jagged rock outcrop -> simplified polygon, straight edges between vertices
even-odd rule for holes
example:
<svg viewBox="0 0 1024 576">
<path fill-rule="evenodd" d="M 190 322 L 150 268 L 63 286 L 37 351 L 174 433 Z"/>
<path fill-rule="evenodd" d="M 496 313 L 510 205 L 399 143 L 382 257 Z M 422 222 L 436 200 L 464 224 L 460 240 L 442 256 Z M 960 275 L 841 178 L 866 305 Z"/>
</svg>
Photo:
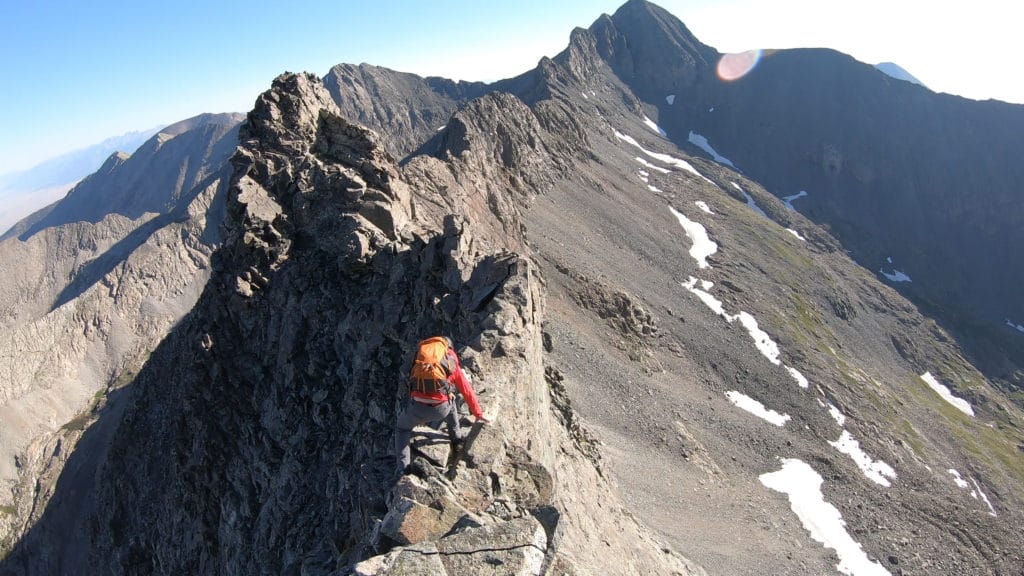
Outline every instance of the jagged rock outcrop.
<svg viewBox="0 0 1024 576">
<path fill-rule="evenodd" d="M 0 277 L 0 423 L 0 541 L 6 550 L 44 517 L 47 507 L 63 510 L 35 532 L 53 530 L 58 534 L 80 521 L 88 503 L 61 500 L 48 507 L 56 485 L 84 430 L 103 410 L 112 409 L 107 397 L 132 378 L 160 339 L 193 306 L 209 273 L 208 259 L 219 237 L 218 231 L 229 172 L 222 168 L 234 147 L 239 116 L 204 116 L 171 126 L 155 136 L 133 156 L 113 154 L 102 169 L 85 180 L 19 238 L 11 237 L 0 243 L 0 261 L 18 273 Z M 78 467 L 67 472 L 65 481 L 88 491 L 90 473 L 103 450 L 102 443 L 78 447 Z"/>
<path fill-rule="evenodd" d="M 545 307 L 536 268 L 527 255 L 508 250 L 521 243 L 515 230 L 504 226 L 519 208 L 514 199 L 477 205 L 494 218 L 455 205 L 463 196 L 483 193 L 466 180 L 458 194 L 436 195 L 446 180 L 489 164 L 491 176 L 509 171 L 500 182 L 515 182 L 514 167 L 501 162 L 476 127 L 488 121 L 467 110 L 460 145 L 449 162 L 426 162 L 414 172 L 418 182 L 434 181 L 433 187 L 411 187 L 372 133 L 343 119 L 320 81 L 308 75 L 285 74 L 260 98 L 240 133 L 222 246 L 213 258 L 214 274 L 194 310 L 155 352 L 127 392 L 131 398 L 101 474 L 90 561 L 92 571 L 118 573 L 158 572 L 333 573 L 406 541 L 433 551 L 448 570 L 478 560 L 496 567 L 500 548 L 530 570 L 576 565 L 582 574 L 602 567 L 607 553 L 627 558 L 609 573 L 688 573 L 683 560 L 663 551 L 622 511 L 589 460 L 577 452 L 551 406 L 544 371 L 540 329 Z M 476 430 L 450 479 L 437 476 L 426 463 L 423 479 L 403 478 L 387 506 L 394 480 L 391 434 L 404 371 L 418 337 L 443 331 L 467 346 L 461 355 L 495 424 Z M 543 137 L 535 123 L 524 126 L 538 142 Z M 494 105 L 517 106 L 502 96 Z M 507 183 L 504 196 L 517 197 Z"/>
<path fill-rule="evenodd" d="M 488 87 L 480 82 L 458 82 L 436 77 L 422 78 L 413 74 L 399 72 L 367 64 L 354 65 L 340 64 L 333 67 L 324 79 L 324 83 L 338 106 L 342 116 L 378 132 L 385 150 L 400 160 L 412 153 L 424 142 L 444 128 L 449 118 L 468 101 L 483 95 Z"/>
</svg>

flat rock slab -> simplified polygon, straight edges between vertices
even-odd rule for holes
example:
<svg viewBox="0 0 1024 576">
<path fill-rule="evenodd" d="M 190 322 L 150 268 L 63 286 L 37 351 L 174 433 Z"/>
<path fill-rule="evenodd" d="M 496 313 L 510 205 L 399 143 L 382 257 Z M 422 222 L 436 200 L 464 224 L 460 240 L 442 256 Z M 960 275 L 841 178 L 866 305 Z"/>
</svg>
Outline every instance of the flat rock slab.
<svg viewBox="0 0 1024 576">
<path fill-rule="evenodd" d="M 434 543 L 426 543 L 413 547 L 396 549 L 387 554 L 373 557 L 358 564 L 354 567 L 354 575 L 359 576 L 386 576 L 391 575 L 414 576 L 448 576 Z"/>
<path fill-rule="evenodd" d="M 538 521 L 531 517 L 514 519 L 497 525 L 472 528 L 437 541 L 437 548 L 441 555 L 441 561 L 449 574 L 472 574 L 482 576 L 513 576 L 540 575 L 547 544 L 545 531 Z"/>
<path fill-rule="evenodd" d="M 400 498 L 389 510 L 383 521 L 381 532 L 401 544 L 412 544 L 435 540 L 448 533 L 461 518 L 467 514 L 466 510 L 450 499 L 443 499 L 436 501 L 430 506 L 405 498 Z"/>
</svg>

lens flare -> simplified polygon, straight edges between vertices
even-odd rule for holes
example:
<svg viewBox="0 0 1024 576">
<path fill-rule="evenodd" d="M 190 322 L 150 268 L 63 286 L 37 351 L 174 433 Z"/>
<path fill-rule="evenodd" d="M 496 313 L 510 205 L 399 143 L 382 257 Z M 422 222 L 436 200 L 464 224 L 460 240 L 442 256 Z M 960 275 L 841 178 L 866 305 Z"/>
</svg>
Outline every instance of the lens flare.
<svg viewBox="0 0 1024 576">
<path fill-rule="evenodd" d="M 717 66 L 717 73 L 720 79 L 729 82 L 737 80 L 743 77 L 756 67 L 762 56 L 762 50 L 751 50 L 746 52 L 727 54 L 722 56 Z"/>
</svg>

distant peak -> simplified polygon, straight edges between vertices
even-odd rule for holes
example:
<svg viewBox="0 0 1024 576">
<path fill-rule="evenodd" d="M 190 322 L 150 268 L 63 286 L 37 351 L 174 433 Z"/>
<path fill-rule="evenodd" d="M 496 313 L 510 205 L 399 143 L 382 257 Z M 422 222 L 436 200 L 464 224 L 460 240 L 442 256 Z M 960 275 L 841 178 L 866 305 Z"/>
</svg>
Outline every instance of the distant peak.
<svg viewBox="0 0 1024 576">
<path fill-rule="evenodd" d="M 594 47 L 601 58 L 607 62 L 620 78 L 644 95 L 652 97 L 655 93 L 662 95 L 680 90 L 682 86 L 691 86 L 717 63 L 719 55 L 715 49 L 700 42 L 679 19 L 660 7 L 644 0 L 631 0 L 619 8 L 612 16 L 602 15 L 588 28 L 595 41 Z"/>
<path fill-rule="evenodd" d="M 717 51 L 699 41 L 678 18 L 659 6 L 644 0 L 630 0 L 621 6 L 612 16 L 603 15 L 591 26 L 591 31 L 596 32 L 606 30 L 610 27 L 629 40 L 627 44 L 637 47 L 641 52 L 646 51 L 644 47 L 655 52 L 666 51 L 673 53 L 684 52 L 699 60 L 714 61 L 717 57 Z"/>
<path fill-rule="evenodd" d="M 128 153 L 120 151 L 116 151 L 110 155 L 97 172 L 104 173 L 110 172 L 125 162 L 132 155 Z"/>
<path fill-rule="evenodd" d="M 927 86 L 903 68 L 900 66 L 892 62 L 883 62 L 875 65 L 875 68 L 891 77 L 927 87 Z"/>
</svg>

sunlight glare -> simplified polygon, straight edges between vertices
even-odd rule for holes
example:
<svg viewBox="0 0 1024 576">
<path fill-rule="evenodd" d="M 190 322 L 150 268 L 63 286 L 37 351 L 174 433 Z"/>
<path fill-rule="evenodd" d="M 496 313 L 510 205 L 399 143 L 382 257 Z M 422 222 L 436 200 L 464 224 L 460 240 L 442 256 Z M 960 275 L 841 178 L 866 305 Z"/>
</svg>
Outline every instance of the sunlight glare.
<svg viewBox="0 0 1024 576">
<path fill-rule="evenodd" d="M 743 77 L 756 67 L 762 56 L 762 50 L 751 50 L 743 52 L 728 54 L 724 54 L 721 58 L 717 66 L 717 73 L 720 79 L 729 82 L 737 80 Z"/>
</svg>

